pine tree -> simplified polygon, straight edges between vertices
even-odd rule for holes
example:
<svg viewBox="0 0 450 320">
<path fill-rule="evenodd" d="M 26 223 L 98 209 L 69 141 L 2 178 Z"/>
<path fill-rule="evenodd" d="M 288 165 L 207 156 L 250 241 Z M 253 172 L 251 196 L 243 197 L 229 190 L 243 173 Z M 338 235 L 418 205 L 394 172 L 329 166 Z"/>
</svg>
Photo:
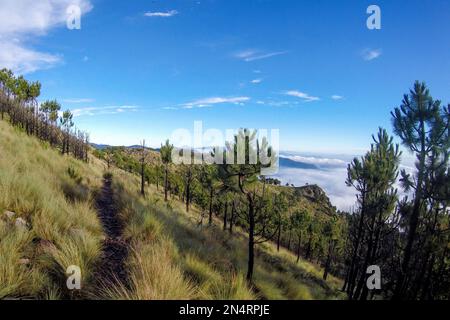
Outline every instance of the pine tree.
<svg viewBox="0 0 450 320">
<path fill-rule="evenodd" d="M 373 136 L 374 141 L 369 152 L 360 160 L 355 158 L 348 168 L 347 186 L 353 186 L 358 192 L 358 200 L 360 209 L 353 247 L 353 251 L 348 273 L 347 291 L 350 299 L 367 299 L 367 287 L 365 286 L 366 272 L 367 267 L 373 263 L 377 256 L 377 252 L 385 223 L 389 219 L 397 201 L 397 191 L 393 188 L 398 176 L 398 169 L 401 153 L 398 145 L 394 145 L 393 138 L 389 136 L 385 130 L 380 128 L 377 137 Z"/>
<path fill-rule="evenodd" d="M 169 165 L 172 161 L 172 152 L 174 147 L 169 142 L 169 140 L 166 140 L 165 145 L 161 145 L 160 154 L 162 163 L 164 164 L 164 198 L 167 203 L 168 200 L 167 195 L 168 189 L 168 185 Z"/>
<path fill-rule="evenodd" d="M 415 154 L 417 159 L 416 166 L 417 173 L 414 179 L 405 171 L 401 172 L 403 186 L 406 190 L 413 189 L 414 193 L 414 197 L 409 219 L 406 244 L 404 250 L 403 259 L 398 276 L 397 284 L 393 298 L 398 300 L 403 296 L 408 286 L 408 276 L 412 254 L 417 236 L 417 232 L 421 217 L 427 205 L 425 192 L 426 174 L 426 164 L 433 150 L 442 150 L 448 148 L 448 136 L 449 124 L 448 111 L 441 107 L 440 101 L 433 100 L 425 83 L 416 82 L 409 95 L 405 95 L 402 104 L 392 112 L 392 120 L 395 134 L 399 136 L 403 144 L 407 149 Z"/>
<path fill-rule="evenodd" d="M 246 129 L 239 131 L 233 142 L 227 142 L 224 154 L 225 164 L 219 166 L 219 176 L 225 188 L 234 192 L 240 192 L 247 200 L 248 209 L 242 218 L 246 223 L 248 227 L 248 256 L 247 281 L 252 281 L 254 265 L 254 248 L 256 244 L 264 242 L 273 237 L 276 233 L 270 234 L 267 232 L 269 223 L 274 220 L 270 218 L 270 213 L 263 209 L 264 197 L 264 188 L 260 197 L 258 194 L 255 185 L 261 172 L 264 167 L 269 167 L 271 163 L 267 164 L 263 164 L 261 160 L 263 156 L 269 156 L 272 162 L 275 156 L 266 139 L 262 139 L 261 146 L 256 137 L 256 131 L 251 132 Z M 244 160 L 241 164 L 239 160 Z"/>
</svg>

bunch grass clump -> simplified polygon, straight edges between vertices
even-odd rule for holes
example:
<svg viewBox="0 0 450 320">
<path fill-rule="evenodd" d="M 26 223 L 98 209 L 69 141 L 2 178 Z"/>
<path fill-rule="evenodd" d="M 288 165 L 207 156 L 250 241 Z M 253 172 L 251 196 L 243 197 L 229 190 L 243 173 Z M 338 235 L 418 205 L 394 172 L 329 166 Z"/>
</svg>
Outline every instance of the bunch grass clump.
<svg viewBox="0 0 450 320">
<path fill-rule="evenodd" d="M 72 265 L 78 266 L 82 269 L 83 281 L 87 284 L 93 271 L 94 265 L 100 254 L 103 232 L 93 205 L 91 191 L 99 188 L 101 180 L 98 168 L 66 156 L 62 156 L 58 151 L 50 148 L 44 148 L 40 141 L 13 128 L 4 121 L 0 121 L 0 294 L 0 298 L 32 298 L 53 299 L 63 297 L 67 266 Z M 17 218 L 25 224 L 20 227 L 16 226 Z M 83 195 L 79 197 L 81 184 L 84 190 Z M 12 217 L 6 217 L 6 212 L 12 212 Z"/>
</svg>

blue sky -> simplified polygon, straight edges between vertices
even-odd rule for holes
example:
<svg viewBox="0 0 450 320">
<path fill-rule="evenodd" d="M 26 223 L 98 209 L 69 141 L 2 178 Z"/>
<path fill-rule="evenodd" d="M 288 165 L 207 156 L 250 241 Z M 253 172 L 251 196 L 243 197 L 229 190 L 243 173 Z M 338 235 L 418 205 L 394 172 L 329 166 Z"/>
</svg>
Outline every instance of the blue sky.
<svg viewBox="0 0 450 320">
<path fill-rule="evenodd" d="M 25 73 L 27 78 L 43 82 L 42 99 L 58 99 L 64 107 L 75 111 L 77 127 L 90 132 L 92 142 L 119 145 L 137 144 L 144 137 L 151 146 L 157 146 L 177 128 L 193 129 L 194 121 L 201 120 L 205 128 L 227 129 L 241 127 L 279 129 L 281 150 L 345 153 L 357 153 L 369 148 L 371 135 L 381 126 L 391 129 L 390 112 L 400 101 L 416 79 L 426 81 L 434 97 L 450 103 L 450 2 L 441 0 L 425 1 L 355 1 L 222 0 L 170 1 L 43 0 L 48 5 L 44 8 L 28 0 L 19 1 L 5 0 L 0 11 L 0 67 L 7 66 Z M 77 2 L 83 9 L 81 30 L 68 30 L 65 26 L 65 6 Z M 372 3 L 381 7 L 382 30 L 368 30 L 366 26 L 367 8 Z"/>
</svg>

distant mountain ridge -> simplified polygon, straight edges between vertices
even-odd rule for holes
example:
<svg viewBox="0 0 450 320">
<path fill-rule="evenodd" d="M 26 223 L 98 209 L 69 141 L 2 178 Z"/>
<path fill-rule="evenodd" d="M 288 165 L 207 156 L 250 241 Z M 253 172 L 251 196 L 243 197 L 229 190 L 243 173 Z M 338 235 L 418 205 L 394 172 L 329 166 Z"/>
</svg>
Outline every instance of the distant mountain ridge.
<svg viewBox="0 0 450 320">
<path fill-rule="evenodd" d="M 286 157 L 280 156 L 279 159 L 279 165 L 283 167 L 301 169 L 308 169 L 315 170 L 319 169 L 317 165 L 300 161 L 291 159 Z M 91 143 L 91 146 L 96 149 L 101 150 L 112 147 L 122 147 L 126 149 L 140 149 L 143 147 L 139 145 L 123 146 L 113 146 L 105 144 L 101 144 Z M 159 152 L 160 150 L 159 148 L 153 149 L 155 148 L 147 148 L 146 146 L 146 149 L 153 151 Z"/>
<path fill-rule="evenodd" d="M 89 144 L 95 149 L 99 150 L 103 150 L 107 148 L 119 148 L 121 147 L 127 149 L 140 149 L 143 147 L 140 145 L 122 146 L 113 146 L 105 144 L 101 144 L 91 143 Z M 145 149 L 159 152 L 160 149 L 158 148 L 153 148 L 145 147 Z"/>
</svg>

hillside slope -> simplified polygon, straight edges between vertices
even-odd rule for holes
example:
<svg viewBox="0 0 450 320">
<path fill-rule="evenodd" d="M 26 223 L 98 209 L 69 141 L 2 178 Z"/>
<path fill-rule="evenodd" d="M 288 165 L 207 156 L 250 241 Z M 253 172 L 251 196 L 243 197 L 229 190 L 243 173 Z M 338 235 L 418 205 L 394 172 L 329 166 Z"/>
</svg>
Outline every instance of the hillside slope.
<svg viewBox="0 0 450 320">
<path fill-rule="evenodd" d="M 101 170 L 96 166 L 89 166 L 70 157 L 64 157 L 36 139 L 28 137 L 25 133 L 12 127 L 6 121 L 0 121 L 0 298 L 63 298 L 82 296 L 78 293 L 68 292 L 65 285 L 66 271 L 69 266 L 74 265 L 81 267 L 87 290 L 92 279 L 93 266 L 100 254 L 103 232 L 92 204 L 92 196 L 101 184 Z"/>
<path fill-rule="evenodd" d="M 278 253 L 271 242 L 257 248 L 254 285 L 249 287 L 244 278 L 247 253 L 245 235 L 238 227 L 233 235 L 221 230 L 219 221 L 211 227 L 199 225 L 200 211 L 194 206 L 189 213 L 185 212 L 183 203 L 174 198 L 164 204 L 162 191 L 151 185 L 147 187 L 147 199 L 139 197 L 139 178 L 115 167 L 106 178 L 112 180 L 111 199 L 123 226 L 119 240 L 128 247 L 127 254 L 123 256 L 126 273 L 120 281 L 103 281 L 98 271 L 104 262 L 109 234 L 99 218 L 98 199 L 105 182 L 103 175 L 106 164 L 90 155 L 88 164 L 60 154 L 45 144 L 12 127 L 6 121 L 0 121 L 0 298 L 40 298 L 44 299 L 73 298 L 135 299 L 335 299 L 342 296 L 338 291 L 340 280 L 330 276 L 325 283 L 319 267 L 303 260 L 297 263 L 294 254 L 283 249 Z M 69 291 L 66 286 L 66 269 L 73 264 L 82 269 L 82 290 Z"/>
</svg>

